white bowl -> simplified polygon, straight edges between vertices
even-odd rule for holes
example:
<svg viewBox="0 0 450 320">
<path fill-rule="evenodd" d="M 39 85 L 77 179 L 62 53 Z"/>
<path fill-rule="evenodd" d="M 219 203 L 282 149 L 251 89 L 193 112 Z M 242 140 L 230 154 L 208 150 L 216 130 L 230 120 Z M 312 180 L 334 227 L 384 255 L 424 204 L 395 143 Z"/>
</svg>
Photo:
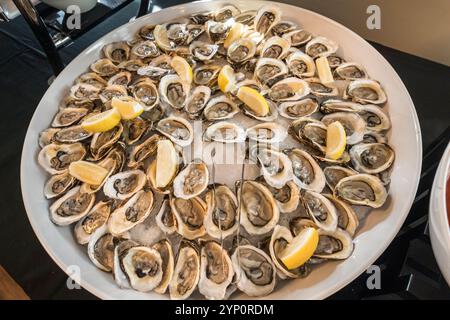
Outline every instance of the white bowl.
<svg viewBox="0 0 450 320">
<path fill-rule="evenodd" d="M 430 235 L 432 246 L 437 262 L 442 273 L 448 284 L 450 285 L 450 229 L 447 212 L 450 208 L 446 208 L 446 189 L 447 181 L 450 177 L 450 143 L 449 143 L 437 169 L 430 197 L 429 215 L 430 229 Z"/>
<path fill-rule="evenodd" d="M 398 75 L 385 59 L 370 45 L 363 39 L 343 26 L 321 15 L 294 6 L 276 3 L 282 11 L 285 19 L 295 21 L 316 35 L 323 35 L 336 41 L 340 46 L 339 54 L 349 61 L 356 61 L 362 63 L 373 78 L 379 80 L 385 88 L 389 101 L 385 109 L 389 110 L 393 128 L 391 134 L 390 142 L 397 153 L 390 188 L 390 198 L 382 208 L 372 211 L 359 231 L 355 241 L 355 249 L 352 256 L 345 261 L 325 263 L 314 270 L 307 278 L 284 282 L 267 298 L 278 299 L 322 299 L 334 293 L 346 285 L 367 269 L 383 252 L 398 232 L 409 211 L 417 189 L 420 174 L 422 154 L 420 128 L 413 102 Z M 135 291 L 119 289 L 110 275 L 100 271 L 90 262 L 83 247 L 76 245 L 72 235 L 71 228 L 54 226 L 48 216 L 48 203 L 41 192 L 48 175 L 38 166 L 36 159 L 39 148 L 37 143 L 39 132 L 48 127 L 62 99 L 78 75 L 88 69 L 90 64 L 100 57 L 102 47 L 108 43 L 131 38 L 145 23 L 157 24 L 173 20 L 178 17 L 197 12 L 213 10 L 227 3 L 234 3 L 244 10 L 256 9 L 269 2 L 244 0 L 234 1 L 227 1 L 197 2 L 175 6 L 140 18 L 117 29 L 95 42 L 68 65 L 52 84 L 42 99 L 30 123 L 23 148 L 21 167 L 21 179 L 23 199 L 30 221 L 37 236 L 49 254 L 63 270 L 67 271 L 68 266 L 77 265 L 81 271 L 81 285 L 100 298 L 109 299 L 164 299 L 168 297 L 152 293 L 140 293 Z M 238 298 L 247 297 L 239 294 Z"/>
</svg>

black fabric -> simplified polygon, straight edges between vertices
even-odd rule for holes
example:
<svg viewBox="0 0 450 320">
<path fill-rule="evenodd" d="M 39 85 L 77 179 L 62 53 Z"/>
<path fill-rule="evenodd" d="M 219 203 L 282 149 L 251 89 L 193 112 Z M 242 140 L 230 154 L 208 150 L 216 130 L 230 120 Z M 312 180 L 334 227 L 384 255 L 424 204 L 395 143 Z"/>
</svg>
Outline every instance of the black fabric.
<svg viewBox="0 0 450 320">
<path fill-rule="evenodd" d="M 44 56 L 37 51 L 41 49 L 21 17 L 11 22 L 0 24 L 0 129 L 1 135 L 0 148 L 0 263 L 24 289 L 32 299 L 71 299 L 76 298 L 91 299 L 96 298 L 84 290 L 67 290 L 66 285 L 67 277 L 45 252 L 35 236 L 28 221 L 23 205 L 20 189 L 19 166 L 22 145 L 29 121 L 42 96 L 48 87 L 47 81 L 52 75 L 51 70 Z M 450 68 L 379 45 L 373 44 L 381 52 L 397 71 L 411 94 L 417 110 L 422 130 L 424 148 L 428 146 L 450 123 Z M 135 2 L 125 8 L 61 51 L 64 61 L 68 62 L 87 46 L 103 35 L 128 21 L 136 12 L 139 4 Z M 166 7 L 180 1 L 156 1 L 157 6 Z"/>
</svg>

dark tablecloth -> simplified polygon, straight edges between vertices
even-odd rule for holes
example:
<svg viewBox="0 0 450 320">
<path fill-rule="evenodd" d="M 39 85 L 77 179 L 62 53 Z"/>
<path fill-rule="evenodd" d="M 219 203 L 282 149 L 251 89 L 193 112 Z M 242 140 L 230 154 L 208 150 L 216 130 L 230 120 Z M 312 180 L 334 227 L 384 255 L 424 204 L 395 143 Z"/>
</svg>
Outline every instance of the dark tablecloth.
<svg viewBox="0 0 450 320">
<path fill-rule="evenodd" d="M 24 289 L 32 299 L 71 299 L 78 298 L 91 299 L 96 298 L 84 290 L 68 290 L 66 286 L 67 276 L 51 259 L 40 244 L 33 232 L 29 223 L 23 206 L 20 188 L 19 170 L 21 150 L 29 121 L 42 96 L 48 88 L 48 79 L 53 75 L 45 57 L 39 52 L 40 48 L 23 19 L 19 17 L 12 22 L 0 24 L 0 129 L 1 135 L 0 150 L 0 263 Z M 450 67 L 435 63 L 376 44 L 373 44 L 392 65 L 405 83 L 415 104 L 421 125 L 424 147 L 428 146 L 450 123 Z M 61 51 L 64 61 L 68 62 L 86 47 L 104 34 L 125 23 L 135 14 L 138 4 L 134 2 Z M 181 1 L 155 1 L 163 8 Z"/>
</svg>

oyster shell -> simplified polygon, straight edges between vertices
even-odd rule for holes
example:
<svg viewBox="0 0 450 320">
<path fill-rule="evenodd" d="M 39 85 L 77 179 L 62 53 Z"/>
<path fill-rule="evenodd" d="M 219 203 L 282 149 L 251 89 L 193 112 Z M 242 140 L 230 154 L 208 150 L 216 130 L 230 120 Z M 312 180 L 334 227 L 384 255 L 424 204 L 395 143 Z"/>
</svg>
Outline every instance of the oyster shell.
<svg viewBox="0 0 450 320">
<path fill-rule="evenodd" d="M 100 59 L 90 65 L 90 69 L 94 72 L 98 74 L 102 77 L 109 77 L 115 74 L 119 71 L 119 69 L 110 59 L 104 58 L 106 59 Z"/>
<path fill-rule="evenodd" d="M 152 191 L 141 190 L 137 192 L 128 200 L 121 206 L 112 212 L 108 222 L 108 226 L 110 231 L 113 235 L 119 235 L 129 230 L 146 219 L 150 213 L 153 207 L 154 197 Z"/>
<path fill-rule="evenodd" d="M 146 176 L 144 172 L 140 170 L 131 170 L 118 173 L 111 176 L 107 179 L 103 187 L 103 191 L 106 196 L 113 199 L 124 200 L 129 198 L 142 189 L 147 181 Z"/>
<path fill-rule="evenodd" d="M 68 168 L 71 162 L 72 162 L 84 159 L 86 154 L 86 150 L 84 146 L 80 143 L 66 144 L 56 144 L 52 143 L 47 145 L 39 151 L 38 160 L 39 164 L 48 172 L 51 174 L 57 174 L 65 172 Z"/>
<path fill-rule="evenodd" d="M 144 141 L 138 145 L 134 146 L 130 152 L 129 157 L 128 163 L 128 167 L 132 168 L 136 168 L 143 164 L 143 162 L 151 156 L 156 154 L 158 141 L 160 141 L 162 138 L 159 134 L 154 134 L 149 137 Z"/>
<path fill-rule="evenodd" d="M 54 141 L 54 137 L 55 133 L 59 131 L 61 129 L 57 128 L 48 128 L 39 133 L 39 137 L 38 142 L 40 147 L 43 148 L 48 145 L 52 143 Z"/>
<path fill-rule="evenodd" d="M 322 259 L 326 259 L 341 260 L 346 259 L 352 254 L 354 246 L 351 236 L 345 231 L 339 228 L 335 229 L 337 230 L 331 232 L 323 230 L 319 230 L 319 242 L 315 252 L 314 257 Z"/>
<path fill-rule="evenodd" d="M 275 25 L 272 29 L 272 33 L 279 36 L 283 36 L 285 34 L 298 28 L 297 24 L 291 21 L 281 21 Z"/>
<path fill-rule="evenodd" d="M 250 39 L 246 38 L 240 38 L 232 43 L 227 50 L 227 58 L 230 63 L 235 64 L 239 64 L 244 62 L 250 59 L 255 55 L 256 51 L 256 46 L 255 42 Z"/>
<path fill-rule="evenodd" d="M 314 59 L 319 57 L 328 56 L 335 53 L 338 49 L 338 45 L 333 41 L 327 38 L 319 36 L 314 38 L 307 43 L 305 49 L 305 53 L 312 57 Z"/>
<path fill-rule="evenodd" d="M 311 94 L 312 94 L 318 97 L 330 97 L 337 96 L 339 93 L 337 87 L 332 84 L 323 84 L 320 80 L 319 78 L 308 78 L 304 80 L 309 84 Z"/>
<path fill-rule="evenodd" d="M 367 72 L 366 71 L 363 66 L 357 63 L 353 62 L 346 62 L 348 63 L 343 63 L 338 66 L 335 70 L 335 75 L 337 75 L 339 79 L 340 78 L 346 80 L 354 80 L 368 78 Z"/>
<path fill-rule="evenodd" d="M 226 250 L 218 243 L 214 241 L 208 241 L 203 244 L 201 251 L 200 276 L 198 285 L 199 291 L 202 294 L 208 299 L 215 300 L 220 300 L 225 298 L 227 289 L 231 283 L 234 276 L 234 271 L 232 262 Z"/>
<path fill-rule="evenodd" d="M 273 122 L 268 122 L 264 123 L 260 123 L 247 129 L 246 134 L 248 138 L 259 143 L 266 144 L 270 144 L 279 143 L 285 140 L 288 134 L 286 129 L 281 125 L 277 123 Z"/>
<path fill-rule="evenodd" d="M 197 86 L 192 92 L 187 101 L 185 109 L 188 114 L 189 118 L 194 119 L 198 118 L 202 113 L 205 107 L 211 96 L 211 89 L 207 86 Z"/>
<path fill-rule="evenodd" d="M 165 75 L 161 80 L 159 84 L 159 94 L 163 102 L 169 105 L 175 109 L 180 109 L 184 108 L 187 98 L 189 90 L 188 84 L 184 83 L 179 76 L 175 75 Z"/>
<path fill-rule="evenodd" d="M 153 245 L 152 244 L 152 248 L 158 251 L 161 257 L 162 261 L 161 267 L 162 271 L 162 278 L 158 286 L 153 290 L 160 294 L 164 294 L 168 288 L 169 284 L 174 272 L 174 256 L 173 252 L 172 245 L 169 240 L 163 239 Z"/>
<path fill-rule="evenodd" d="M 100 228 L 106 224 L 110 216 L 111 206 L 109 202 L 100 201 L 93 206 L 87 215 L 80 219 L 77 223 L 74 228 L 74 232 L 76 239 L 79 244 L 87 244 L 90 240 L 95 231 Z"/>
<path fill-rule="evenodd" d="M 140 117 L 136 117 L 136 118 L 128 120 L 124 122 L 124 139 L 127 145 L 131 145 L 141 139 L 141 137 L 145 135 L 150 128 L 150 123 Z"/>
<path fill-rule="evenodd" d="M 374 208 L 379 208 L 384 204 L 387 198 L 387 191 L 380 179 L 374 176 L 367 174 L 357 174 L 341 179 L 335 187 L 334 192 L 334 196 L 340 199 L 342 199 L 352 204 L 368 206 Z"/>
<path fill-rule="evenodd" d="M 95 201 L 95 195 L 93 194 L 82 193 L 80 190 L 80 186 L 76 186 L 70 190 L 63 196 L 54 202 L 50 207 L 50 217 L 53 223 L 62 226 L 68 225 L 77 221 L 83 217 L 89 212 L 93 205 Z"/>
<path fill-rule="evenodd" d="M 287 101 L 298 100 L 304 97 L 309 94 L 310 88 L 307 82 L 298 78 L 294 77 L 290 77 L 279 81 L 274 84 L 270 89 L 269 96 L 272 100 L 277 101 Z"/>
<path fill-rule="evenodd" d="M 211 121 L 223 120 L 231 118 L 239 112 L 239 107 L 230 99 L 224 95 L 218 95 L 218 96 L 211 98 L 203 110 L 203 114 L 206 120 Z"/>
<path fill-rule="evenodd" d="M 193 80 L 195 84 L 200 85 L 213 86 L 213 85 L 216 81 L 221 68 L 221 67 L 217 65 L 212 64 L 210 65 L 205 65 L 194 69 Z"/>
<path fill-rule="evenodd" d="M 53 139 L 55 142 L 64 143 L 73 143 L 82 141 L 87 139 L 92 136 L 92 133 L 87 131 L 83 129 L 81 125 L 73 125 L 75 126 L 66 127 L 59 130 L 54 134 Z"/>
<path fill-rule="evenodd" d="M 258 182 L 262 182 L 270 191 L 273 195 L 276 201 L 278 206 L 281 213 L 290 213 L 296 210 L 299 204 L 300 190 L 298 186 L 292 181 L 288 181 L 283 187 L 279 188 L 275 188 L 267 184 L 261 177 L 257 179 Z"/>
<path fill-rule="evenodd" d="M 225 143 L 237 143 L 244 142 L 246 138 L 246 134 L 245 129 L 234 123 L 225 121 L 221 121 L 213 124 L 207 127 L 203 135 L 203 139 L 206 141 L 213 141 Z"/>
<path fill-rule="evenodd" d="M 88 244 L 87 248 L 88 256 L 95 266 L 104 271 L 108 272 L 112 272 L 114 261 L 114 246 L 117 239 L 111 234 L 107 230 L 105 225 L 96 230 L 91 237 Z"/>
<path fill-rule="evenodd" d="M 169 116 L 159 121 L 155 129 L 162 134 L 167 137 L 174 143 L 182 147 L 188 146 L 192 143 L 193 139 L 193 129 L 191 124 L 186 119 L 179 117 L 173 116 Z"/>
<path fill-rule="evenodd" d="M 259 58 L 255 66 L 254 75 L 254 79 L 264 84 L 272 80 L 277 79 L 282 76 L 288 73 L 288 68 L 281 60 L 269 58 Z"/>
<path fill-rule="evenodd" d="M 283 187 L 288 181 L 292 180 L 293 176 L 292 165 L 291 161 L 287 155 L 283 153 L 268 148 L 264 148 L 259 150 L 259 152 L 257 156 L 259 164 L 261 168 L 261 173 L 268 184 L 273 187 L 278 189 Z"/>
<path fill-rule="evenodd" d="M 107 86 L 107 81 L 95 72 L 89 72 L 84 74 L 83 74 L 77 78 L 75 82 L 78 84 L 79 83 L 83 83 L 87 84 L 92 85 L 100 89 L 105 88 L 103 87 Z"/>
<path fill-rule="evenodd" d="M 265 35 L 276 25 L 280 22 L 281 18 L 281 11 L 278 7 L 271 5 L 265 5 L 258 10 L 256 15 L 254 19 L 254 29 L 261 34 Z"/>
<path fill-rule="evenodd" d="M 299 149 L 292 149 L 286 151 L 292 164 L 293 180 L 300 188 L 317 192 L 321 192 L 325 186 L 325 176 L 322 170 L 318 164 L 310 154 L 303 150 Z"/>
<path fill-rule="evenodd" d="M 363 79 L 359 80 L 355 80 L 349 83 L 344 93 L 344 99 L 350 99 L 356 102 L 367 104 L 374 104 L 379 105 L 384 104 L 387 100 L 386 95 L 380 84 L 376 81 L 368 79 Z"/>
<path fill-rule="evenodd" d="M 132 79 L 132 74 L 128 71 L 122 71 L 111 77 L 108 81 L 108 86 L 113 85 L 120 85 L 126 87 L 128 86 Z"/>
<path fill-rule="evenodd" d="M 172 278 L 170 281 L 169 286 L 170 298 L 174 300 L 180 300 L 188 298 L 196 288 L 200 277 L 200 256 L 195 244 L 187 241 L 183 241 L 180 246 L 174 271 Z"/>
<path fill-rule="evenodd" d="M 363 118 L 366 123 L 367 130 L 379 132 L 389 130 L 391 126 L 391 123 L 388 115 L 377 106 L 375 105 L 360 105 L 357 111 L 359 115 Z"/>
<path fill-rule="evenodd" d="M 70 92 L 70 97 L 76 100 L 82 101 L 87 100 L 94 100 L 98 99 L 99 95 L 99 93 L 101 89 L 93 85 L 92 85 L 85 83 L 78 83 L 71 87 Z"/>
<path fill-rule="evenodd" d="M 205 163 L 201 162 L 191 162 L 176 176 L 173 182 L 173 190 L 174 196 L 178 198 L 189 199 L 199 195 L 207 188 L 209 181 L 209 173 L 208 168 Z"/>
<path fill-rule="evenodd" d="M 176 223 L 175 217 L 170 207 L 169 201 L 168 198 L 164 198 L 164 199 L 161 204 L 161 206 L 157 214 L 155 219 L 157 224 L 164 233 L 171 234 L 175 232 L 177 228 Z"/>
<path fill-rule="evenodd" d="M 130 53 L 130 49 L 126 42 L 114 42 L 109 44 L 108 44 L 103 47 L 103 51 L 106 58 L 110 59 L 113 63 L 120 63 L 128 60 L 129 58 Z"/>
<path fill-rule="evenodd" d="M 313 118 L 307 117 L 303 117 L 293 121 L 290 125 L 288 130 L 296 139 L 309 145 L 320 152 L 325 153 L 326 143 L 326 132 L 327 128 L 325 124 Z"/>
<path fill-rule="evenodd" d="M 210 20 L 209 20 L 205 23 L 206 33 L 207 33 L 210 40 L 214 43 L 218 44 L 223 43 L 228 33 L 231 26 L 231 24 L 227 22 L 218 22 Z"/>
<path fill-rule="evenodd" d="M 126 88 L 124 86 L 120 85 L 108 85 L 107 87 L 103 88 L 99 96 L 102 102 L 105 103 L 113 99 L 113 98 L 117 98 L 128 97 L 128 93 Z"/>
<path fill-rule="evenodd" d="M 328 187 L 333 191 L 334 191 L 335 187 L 340 180 L 344 178 L 358 173 L 358 172 L 352 169 L 336 165 L 334 166 L 330 166 L 323 168 L 323 172 L 325 176 Z"/>
<path fill-rule="evenodd" d="M 276 270 L 269 256 L 262 250 L 250 245 L 242 245 L 237 247 L 231 258 L 236 276 L 237 286 L 240 290 L 252 297 L 256 296 L 258 297 L 267 295 L 273 291 L 276 283 Z"/>
<path fill-rule="evenodd" d="M 66 127 L 72 125 L 76 123 L 88 114 L 89 110 L 85 108 L 64 108 L 59 111 L 55 116 L 52 123 L 52 127 Z"/>
<path fill-rule="evenodd" d="M 201 41 L 195 41 L 190 44 L 189 49 L 190 54 L 200 61 L 208 61 L 212 59 L 217 52 L 219 47 L 215 44 L 211 44 Z"/>
<path fill-rule="evenodd" d="M 239 207 L 240 209 L 240 223 L 250 235 L 258 235 L 265 234 L 273 230 L 279 219 L 279 210 L 274 198 L 270 191 L 262 184 L 254 181 L 247 181 L 242 182 L 238 187 L 237 195 L 239 195 L 238 199 L 240 203 Z"/>
<path fill-rule="evenodd" d="M 44 194 L 47 199 L 55 198 L 65 193 L 69 189 L 75 185 L 76 179 L 70 175 L 66 170 L 65 172 L 51 176 L 47 181 L 44 187 Z"/>
<path fill-rule="evenodd" d="M 353 146 L 350 150 L 350 157 L 353 165 L 356 170 L 363 173 L 373 174 L 380 173 L 386 170 L 391 166 L 394 161 L 395 157 L 395 153 L 393 149 L 387 144 L 383 143 L 370 143 L 368 144 L 363 143 Z"/>
<path fill-rule="evenodd" d="M 300 78 L 313 77 L 316 71 L 316 67 L 313 59 L 308 55 L 300 51 L 295 51 L 287 57 L 286 62 L 287 66 L 292 74 Z"/>
<path fill-rule="evenodd" d="M 237 218 L 238 202 L 236 196 L 227 185 L 216 185 L 210 187 L 205 197 L 207 208 L 207 212 L 204 221 L 205 228 L 208 235 L 216 239 L 224 239 L 235 233 L 238 227 Z"/>
<path fill-rule="evenodd" d="M 291 45 L 295 47 L 301 46 L 308 42 L 312 39 L 312 35 L 307 31 L 303 29 L 295 29 L 283 34 L 282 37 L 290 41 Z"/>
<path fill-rule="evenodd" d="M 359 224 L 358 218 L 355 212 L 352 207 L 348 204 L 340 200 L 335 198 L 329 194 L 324 194 L 325 197 L 333 203 L 336 209 L 336 212 L 338 216 L 338 229 L 341 229 L 347 232 L 352 237 L 353 237 Z"/>
<path fill-rule="evenodd" d="M 309 216 L 315 223 L 320 229 L 332 232 L 336 230 L 338 222 L 338 217 L 336 209 L 332 202 L 323 195 L 319 193 L 312 191 L 307 190 L 303 194 L 301 200 Z"/>
<path fill-rule="evenodd" d="M 207 208 L 205 202 L 199 197 L 194 197 L 189 199 L 185 199 L 172 197 L 170 201 L 170 206 L 174 215 L 176 220 L 177 230 L 178 233 L 185 238 L 191 240 L 204 236 L 206 232 L 203 223 Z"/>
<path fill-rule="evenodd" d="M 123 131 L 123 127 L 121 123 L 112 129 L 111 130 L 99 133 L 95 133 L 92 138 L 90 145 L 90 150 L 92 157 L 96 160 L 102 158 L 121 137 Z"/>
<path fill-rule="evenodd" d="M 147 40 L 143 41 L 141 41 L 137 43 L 131 48 L 131 52 L 133 56 L 139 58 L 137 59 L 152 58 L 159 56 L 161 53 L 158 47 L 155 42 Z"/>
<path fill-rule="evenodd" d="M 296 120 L 300 118 L 309 116 L 318 111 L 319 105 L 315 99 L 308 98 L 304 98 L 304 99 L 296 101 L 289 101 L 279 104 L 279 111 L 280 115 L 288 119 Z"/>
</svg>

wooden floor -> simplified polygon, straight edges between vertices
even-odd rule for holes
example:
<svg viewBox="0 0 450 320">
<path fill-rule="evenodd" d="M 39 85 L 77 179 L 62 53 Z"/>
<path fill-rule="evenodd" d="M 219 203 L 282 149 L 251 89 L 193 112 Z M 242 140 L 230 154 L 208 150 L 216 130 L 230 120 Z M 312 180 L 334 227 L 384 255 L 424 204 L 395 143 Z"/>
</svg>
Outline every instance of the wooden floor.
<svg viewBox="0 0 450 320">
<path fill-rule="evenodd" d="M 24 291 L 0 264 L 0 300 L 31 300 L 28 296 Z"/>
</svg>

